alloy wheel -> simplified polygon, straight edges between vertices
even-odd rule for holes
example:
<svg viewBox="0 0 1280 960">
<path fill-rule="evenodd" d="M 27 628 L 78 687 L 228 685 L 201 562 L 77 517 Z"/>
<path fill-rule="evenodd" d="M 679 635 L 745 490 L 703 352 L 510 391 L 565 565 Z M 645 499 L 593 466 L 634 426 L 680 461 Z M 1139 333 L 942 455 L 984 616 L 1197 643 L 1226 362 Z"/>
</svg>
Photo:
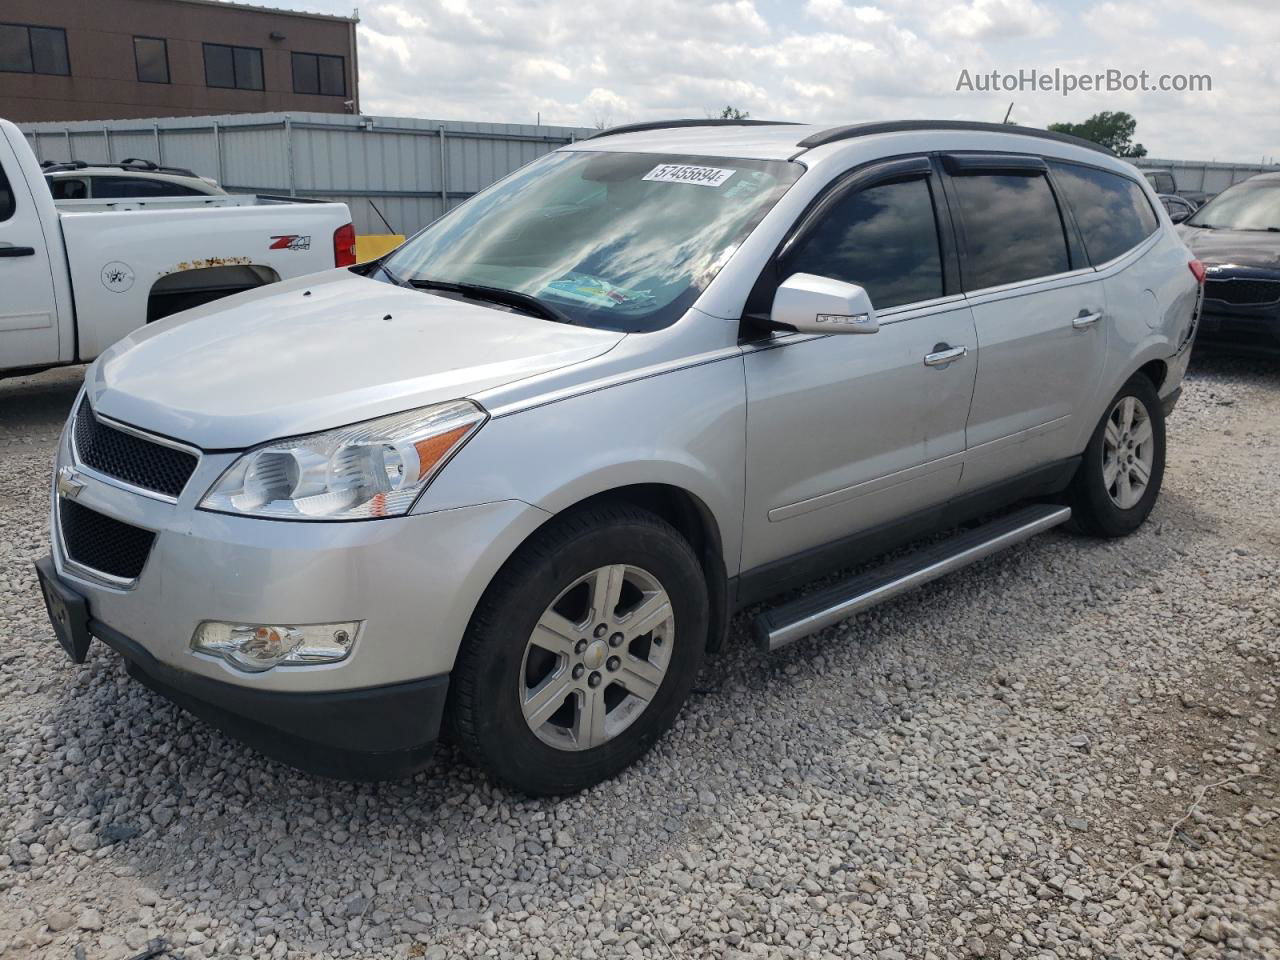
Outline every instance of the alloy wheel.
<svg viewBox="0 0 1280 960">
<path fill-rule="evenodd" d="M 597 568 L 574 581 L 544 611 L 526 645 L 519 681 L 520 704 L 527 724 L 539 739 L 557 749 L 572 751 L 591 749 L 614 739 L 635 721 L 655 698 L 670 664 L 674 634 L 674 615 L 670 598 L 655 576 L 638 567 L 621 563 Z"/>
</svg>

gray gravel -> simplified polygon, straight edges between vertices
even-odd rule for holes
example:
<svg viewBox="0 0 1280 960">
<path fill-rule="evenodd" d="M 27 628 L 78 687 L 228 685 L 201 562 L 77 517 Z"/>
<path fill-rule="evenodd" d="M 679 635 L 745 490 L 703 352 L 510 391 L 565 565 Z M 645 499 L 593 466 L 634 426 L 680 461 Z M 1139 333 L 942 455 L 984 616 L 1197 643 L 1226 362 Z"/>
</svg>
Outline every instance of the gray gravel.
<svg viewBox="0 0 1280 960">
<path fill-rule="evenodd" d="M 770 657 L 755 652 L 739 617 L 731 650 L 708 666 L 676 728 L 637 768 L 583 796 L 532 802 L 496 789 L 444 750 L 432 771 L 398 785 L 352 785 L 311 778 L 261 758 L 142 689 L 100 645 L 85 668 L 72 667 L 52 642 L 29 563 L 43 552 L 51 447 L 75 390 L 79 370 L 0 383 L 0 936 L 0 957 L 123 959 L 163 945 L 176 957 L 534 957 L 919 958 L 1280 957 L 1280 589 L 1280 363 L 1213 359 L 1197 363 L 1170 428 L 1171 453 L 1164 494 L 1150 524 L 1125 542 L 1098 543 L 1055 532 Z"/>
</svg>

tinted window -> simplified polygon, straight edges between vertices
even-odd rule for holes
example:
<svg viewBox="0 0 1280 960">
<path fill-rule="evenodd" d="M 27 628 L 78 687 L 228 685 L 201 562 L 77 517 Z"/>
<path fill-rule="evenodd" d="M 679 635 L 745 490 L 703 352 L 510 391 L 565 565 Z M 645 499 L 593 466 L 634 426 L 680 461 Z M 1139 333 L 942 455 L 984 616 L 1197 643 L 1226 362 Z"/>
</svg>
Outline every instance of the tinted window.
<svg viewBox="0 0 1280 960">
<path fill-rule="evenodd" d="M 264 89 L 263 76 L 262 55 L 261 50 L 254 48 L 237 47 L 233 49 L 236 84 L 237 88 L 244 89 L 260 90 Z"/>
<path fill-rule="evenodd" d="M 9 24 L 0 24 L 0 70 L 4 71 L 61 75 L 70 75 L 65 30 L 54 28 Z"/>
<path fill-rule="evenodd" d="M 959 175 L 953 180 L 960 210 L 965 241 L 964 280 L 966 289 L 973 290 L 1068 272 L 1070 266 L 1064 226 L 1053 194 L 1045 175 Z"/>
<path fill-rule="evenodd" d="M 206 85 L 213 87 L 219 87 L 258 90 L 263 90 L 262 52 L 259 48 L 237 47 L 214 44 L 203 44 L 206 75 Z"/>
<path fill-rule="evenodd" d="M 2 168 L 0 168 L 0 222 L 10 219 L 13 215 L 15 211 L 15 200 L 13 192 Z"/>
<path fill-rule="evenodd" d="M 140 178 L 100 176 L 93 178 L 94 198 L 138 198 L 168 196 L 179 196 L 202 195 L 198 191 L 182 185 L 165 181 Z"/>
<path fill-rule="evenodd" d="M 52 196 L 56 200 L 72 200 L 85 199 L 88 195 L 86 185 L 83 180 L 72 178 L 49 179 Z"/>
<path fill-rule="evenodd" d="M 924 179 L 868 187 L 843 198 L 785 263 L 785 273 L 806 272 L 864 286 L 877 310 L 943 296 L 943 275 L 937 228 L 929 185 Z"/>
<path fill-rule="evenodd" d="M 323 55 L 304 53 L 293 53 L 292 61 L 294 91 L 300 93 L 342 96 L 346 94 L 344 58 L 338 56 Z"/>
<path fill-rule="evenodd" d="M 1083 235 L 1087 252 L 1093 264 L 1105 263 L 1133 248 L 1154 232 L 1158 225 L 1158 219 L 1140 186 L 1128 178 L 1096 168 L 1073 164 L 1055 163 L 1053 167 L 1055 179 L 1063 192 Z"/>
<path fill-rule="evenodd" d="M 169 83 L 170 79 L 167 55 L 167 42 L 163 39 L 144 37 L 133 37 L 137 76 L 140 82 Z"/>
</svg>

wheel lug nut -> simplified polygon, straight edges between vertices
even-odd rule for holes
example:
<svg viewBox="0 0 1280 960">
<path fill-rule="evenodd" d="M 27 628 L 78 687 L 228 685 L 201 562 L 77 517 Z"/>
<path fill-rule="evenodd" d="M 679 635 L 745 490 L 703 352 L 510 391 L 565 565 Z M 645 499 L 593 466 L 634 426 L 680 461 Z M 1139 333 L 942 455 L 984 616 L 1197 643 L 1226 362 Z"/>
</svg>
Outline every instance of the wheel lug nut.
<svg viewBox="0 0 1280 960">
<path fill-rule="evenodd" d="M 620 633 L 614 633 L 609 639 L 610 646 L 619 647 L 623 643 L 624 639 L 623 635 Z"/>
<path fill-rule="evenodd" d="M 580 655 L 587 649 L 588 641 L 584 639 L 580 639 L 575 645 L 574 649 L 576 654 Z"/>
<path fill-rule="evenodd" d="M 620 658 L 616 656 L 613 656 L 608 659 L 606 666 L 609 671 L 615 671 L 619 669 L 620 665 Z"/>
<path fill-rule="evenodd" d="M 605 624 L 601 623 L 594 628 L 593 635 L 596 638 L 600 638 L 604 636 L 607 631 L 607 627 Z"/>
<path fill-rule="evenodd" d="M 585 668 L 581 663 L 574 666 L 572 673 L 573 680 L 580 680 L 585 672 Z"/>
<path fill-rule="evenodd" d="M 588 679 L 589 686 L 593 688 L 599 687 L 602 680 L 601 674 L 597 672 L 592 672 Z"/>
</svg>

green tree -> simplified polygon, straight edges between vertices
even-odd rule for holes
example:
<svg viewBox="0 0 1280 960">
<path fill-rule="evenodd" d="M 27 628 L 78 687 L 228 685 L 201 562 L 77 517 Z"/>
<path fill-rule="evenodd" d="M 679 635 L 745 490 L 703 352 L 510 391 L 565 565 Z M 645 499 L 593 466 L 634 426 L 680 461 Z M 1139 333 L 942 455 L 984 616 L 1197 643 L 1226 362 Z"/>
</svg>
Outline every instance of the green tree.
<svg viewBox="0 0 1280 960">
<path fill-rule="evenodd" d="M 750 118 L 749 112 L 742 111 L 730 105 L 727 105 L 720 111 L 719 118 L 722 119 L 745 120 Z"/>
<path fill-rule="evenodd" d="M 1105 111 L 1094 115 L 1080 123 L 1054 123 L 1049 125 L 1048 130 L 1077 136 L 1106 147 L 1123 157 L 1142 157 L 1147 155 L 1147 149 L 1140 143 L 1134 143 L 1133 138 L 1137 124 L 1136 119 L 1127 112 L 1119 111 L 1115 112 Z"/>
</svg>

